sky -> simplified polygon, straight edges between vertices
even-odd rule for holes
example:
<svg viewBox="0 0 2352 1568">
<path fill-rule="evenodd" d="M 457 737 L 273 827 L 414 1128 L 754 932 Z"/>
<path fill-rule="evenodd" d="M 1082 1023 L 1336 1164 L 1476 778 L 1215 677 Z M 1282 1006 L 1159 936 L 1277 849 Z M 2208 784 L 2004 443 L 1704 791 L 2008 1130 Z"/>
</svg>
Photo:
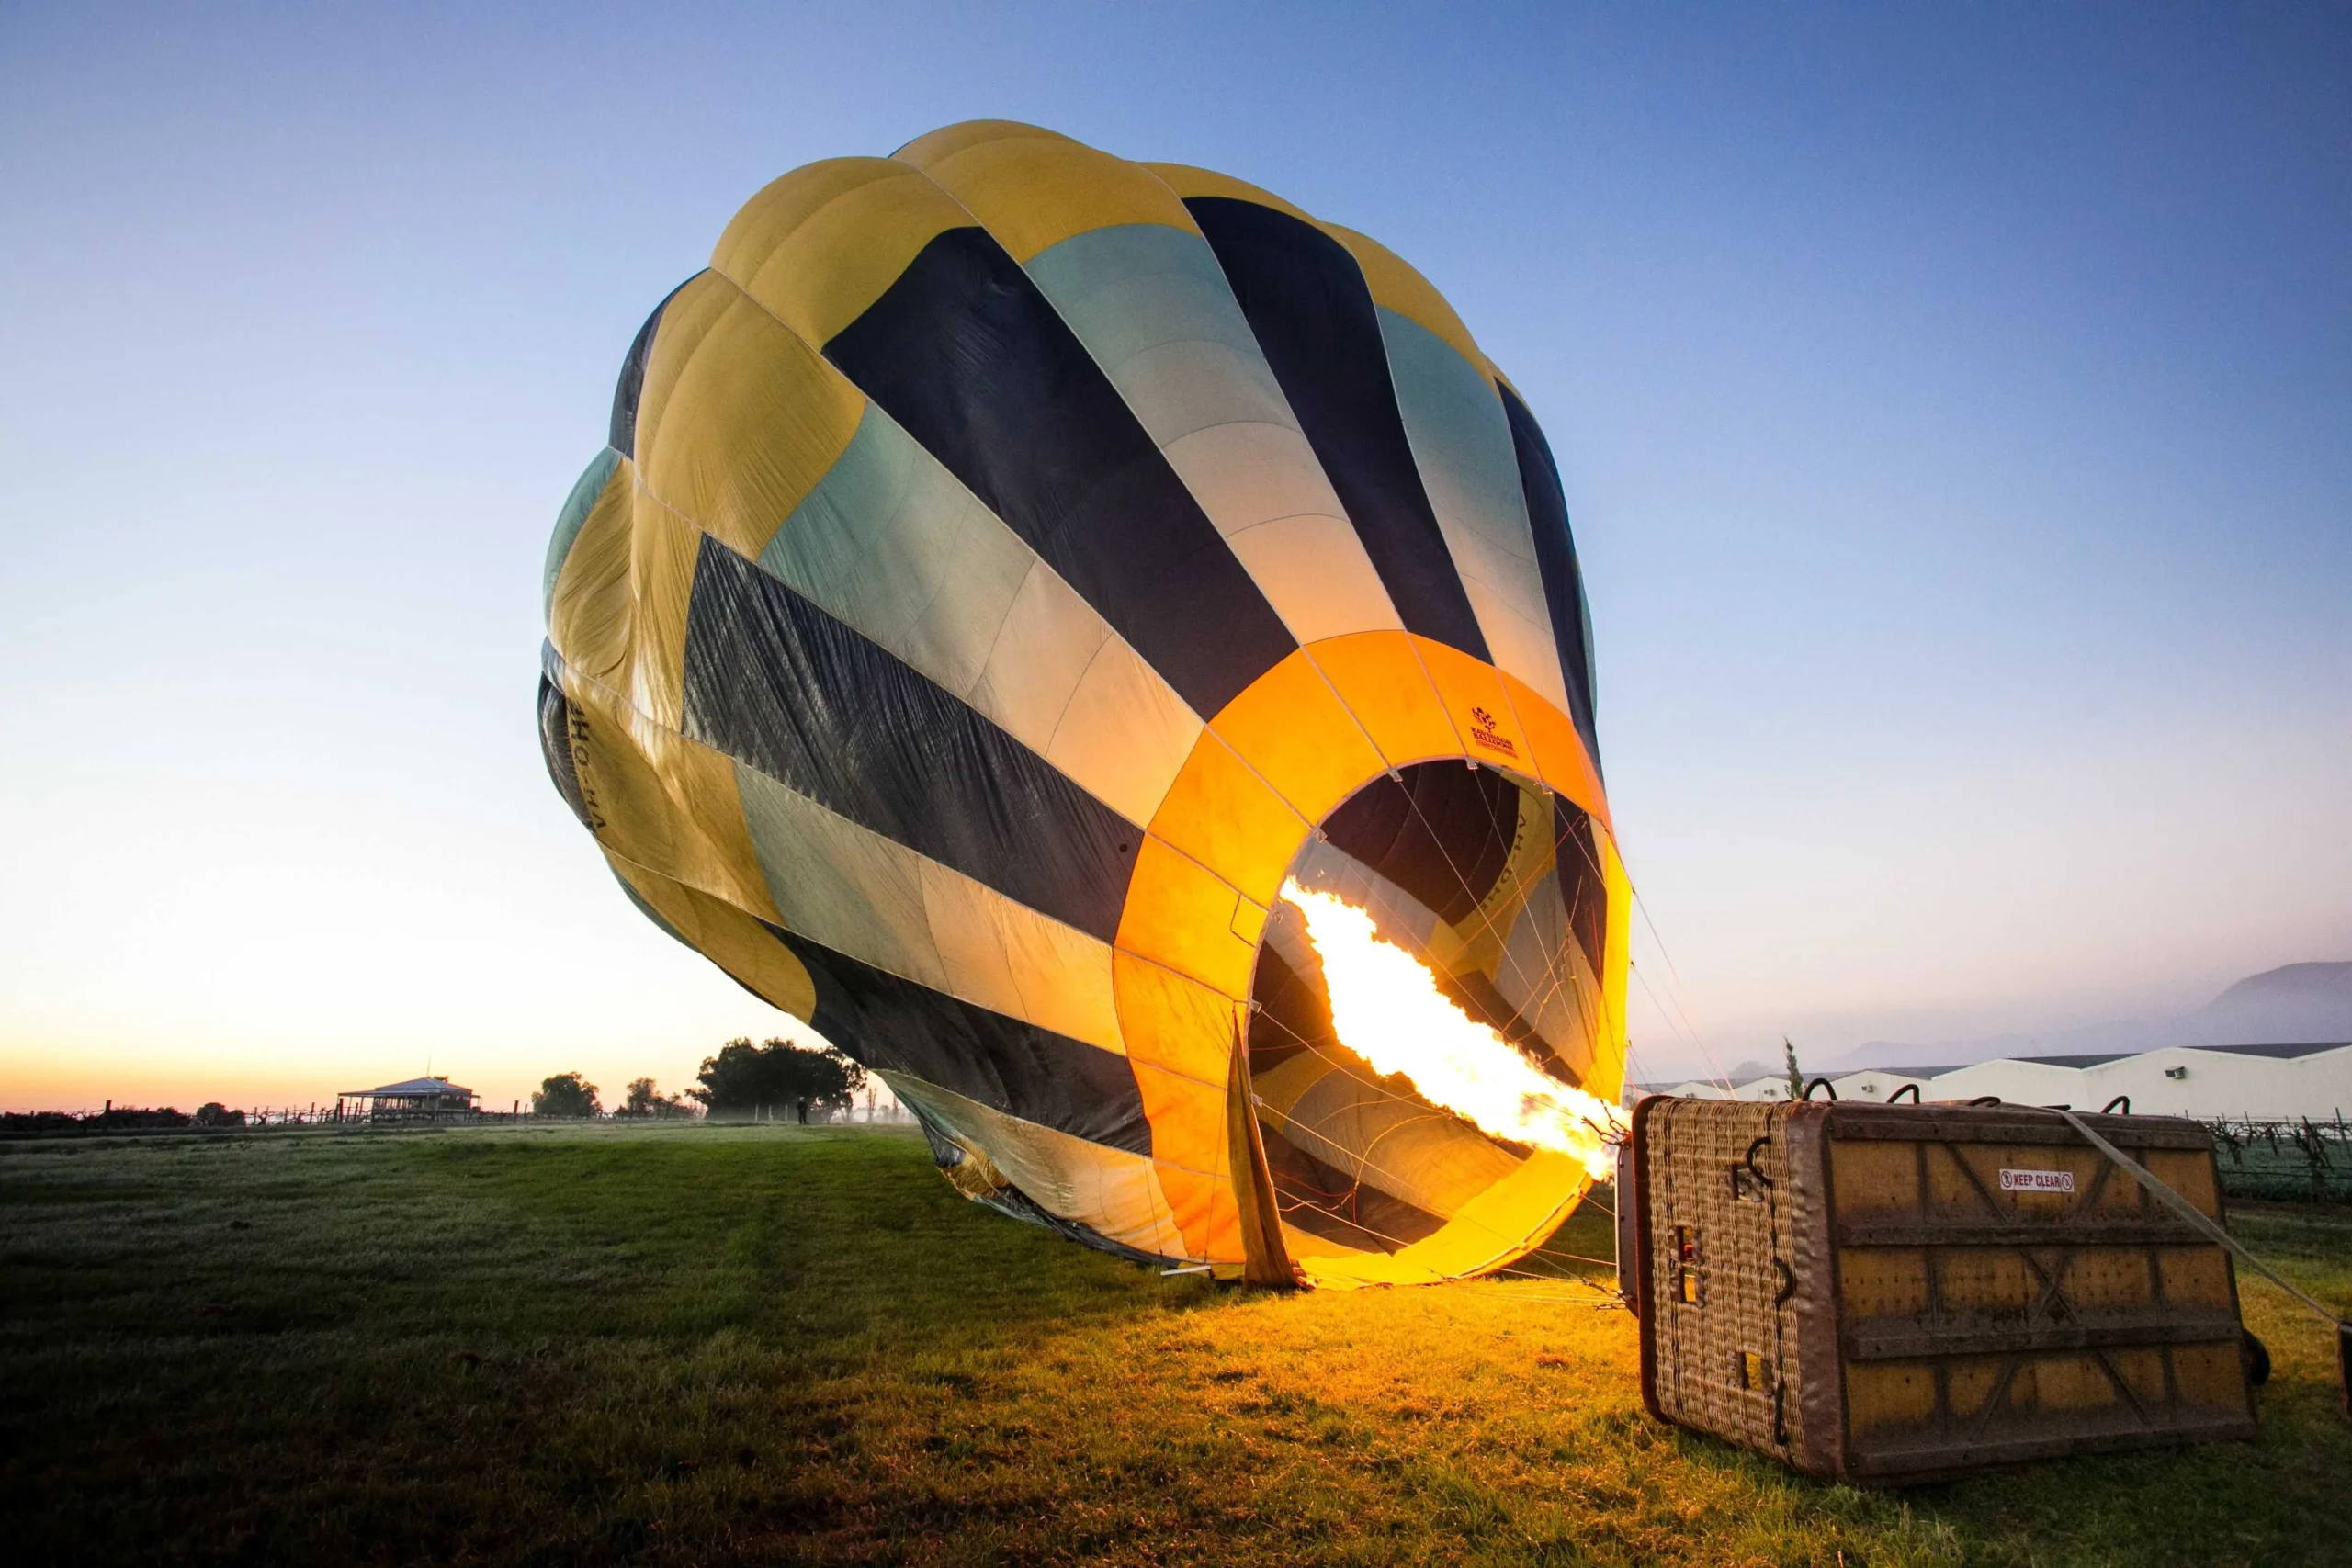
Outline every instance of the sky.
<svg viewBox="0 0 2352 1568">
<path fill-rule="evenodd" d="M 1387 243 L 1432 278 L 1532 404 L 1558 453 L 1591 597 L 1610 799 L 1639 897 L 1632 1031 L 1643 1077 L 1778 1052 L 2035 1032 L 2192 1008 L 2248 972 L 2352 951 L 2352 7 L 854 6 L 850 6 L 0 7 L 0 1107 L 307 1102 L 432 1067 L 504 1104 L 559 1070 L 681 1088 L 724 1039 L 793 1027 L 633 911 L 547 780 L 534 731 L 542 557 L 557 507 L 602 439 L 616 372 L 638 325 L 767 179 L 821 156 L 875 154 L 965 118 L 1023 118 L 1122 154 L 1224 169 Z"/>
</svg>

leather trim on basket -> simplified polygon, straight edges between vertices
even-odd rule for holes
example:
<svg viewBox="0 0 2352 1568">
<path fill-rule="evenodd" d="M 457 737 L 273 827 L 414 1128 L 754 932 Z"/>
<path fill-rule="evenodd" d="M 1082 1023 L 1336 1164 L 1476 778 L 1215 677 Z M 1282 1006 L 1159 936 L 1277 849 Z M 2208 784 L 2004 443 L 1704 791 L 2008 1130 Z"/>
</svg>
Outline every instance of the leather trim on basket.
<svg viewBox="0 0 2352 1568">
<path fill-rule="evenodd" d="M 1786 1128 L 1792 1212 L 1791 1216 L 1797 1289 L 1792 1304 L 1795 1324 L 1801 1445 L 1791 1461 L 1804 1472 L 1824 1477 L 1840 1477 L 1846 1469 L 1846 1421 L 1843 1367 L 1838 1331 L 1839 1286 L 1832 1229 L 1832 1127 L 1835 1111 L 1831 1105 L 1792 1105 Z"/>
<path fill-rule="evenodd" d="M 1655 1287 L 1653 1232 L 1646 1127 L 1650 1113 L 1660 1107 L 1669 1097 L 1652 1095 L 1636 1101 L 1631 1120 L 1632 1157 L 1627 1161 L 1633 1178 L 1636 1243 L 1636 1266 L 1643 1288 L 1637 1317 L 1639 1333 L 1640 1391 L 1644 1404 L 1652 1417 L 1663 1421 L 1669 1419 L 1659 1404 L 1656 1384 L 1657 1357 L 1655 1321 L 1659 1307 L 1658 1293 Z M 1626 1194 L 1617 1194 L 1619 1203 L 1627 1201 Z"/>
</svg>

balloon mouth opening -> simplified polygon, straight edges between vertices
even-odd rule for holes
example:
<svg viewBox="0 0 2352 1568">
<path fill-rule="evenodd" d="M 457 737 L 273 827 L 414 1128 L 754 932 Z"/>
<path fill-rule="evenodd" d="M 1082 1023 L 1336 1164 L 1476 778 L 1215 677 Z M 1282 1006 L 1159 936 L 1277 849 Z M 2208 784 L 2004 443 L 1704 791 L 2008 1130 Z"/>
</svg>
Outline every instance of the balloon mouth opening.
<svg viewBox="0 0 2352 1568">
<path fill-rule="evenodd" d="M 1312 1281 L 1451 1279 L 1503 1266 L 1542 1242 L 1587 1189 L 1611 1110 L 1581 1090 L 1607 1033 L 1600 984 L 1608 898 L 1595 826 L 1585 811 L 1532 780 L 1461 758 L 1410 765 L 1372 781 L 1330 814 L 1295 856 L 1257 957 L 1247 1043 L 1250 1090 L 1286 1252 Z"/>
</svg>

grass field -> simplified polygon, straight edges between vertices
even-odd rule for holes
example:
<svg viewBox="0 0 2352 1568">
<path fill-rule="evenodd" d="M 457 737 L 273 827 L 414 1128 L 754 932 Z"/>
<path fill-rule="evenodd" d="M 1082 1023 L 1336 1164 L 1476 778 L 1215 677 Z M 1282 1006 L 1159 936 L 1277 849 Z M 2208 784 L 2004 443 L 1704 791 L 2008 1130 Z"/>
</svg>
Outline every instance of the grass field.
<svg viewBox="0 0 2352 1568">
<path fill-rule="evenodd" d="M 933 1175 L 921 1138 L 891 1131 L 657 1126 L 397 1134 L 282 1134 L 0 1144 L 0 1554 L 8 1561 L 573 1562 L 1951 1563 L 2352 1564 L 2352 1426 L 2335 1413 L 2331 1347 L 2266 1283 L 2245 1283 L 2248 1318 L 2277 1355 L 2258 1444 L 2067 1462 L 1893 1495 L 1821 1485 L 1646 1418 L 1638 1406 L 1633 1321 L 1576 1284 L 1484 1282 L 1438 1290 L 1274 1295 L 1160 1277 L 964 1203 Z M 2352 1213 L 2243 1209 L 2233 1222 L 2267 1257 L 2331 1301 L 2352 1303 Z M 1605 1231 L 1580 1219 L 1573 1249 L 1606 1253 Z"/>
</svg>

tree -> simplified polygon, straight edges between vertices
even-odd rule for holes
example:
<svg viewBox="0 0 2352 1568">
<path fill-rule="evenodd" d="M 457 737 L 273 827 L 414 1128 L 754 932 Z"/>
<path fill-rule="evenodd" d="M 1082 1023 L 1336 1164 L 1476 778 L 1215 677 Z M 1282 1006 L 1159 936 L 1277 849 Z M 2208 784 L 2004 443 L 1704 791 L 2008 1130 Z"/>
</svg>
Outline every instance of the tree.
<svg viewBox="0 0 2352 1568">
<path fill-rule="evenodd" d="M 1792 1102 L 1804 1099 L 1804 1081 L 1792 1043 L 1784 1034 L 1784 1055 L 1788 1097 Z"/>
<path fill-rule="evenodd" d="M 532 1097 L 534 1114 L 542 1116 L 581 1118 L 602 1115 L 597 1086 L 585 1081 L 582 1073 L 574 1071 L 547 1077 Z"/>
<path fill-rule="evenodd" d="M 717 1056 L 704 1059 L 698 1077 L 702 1087 L 686 1091 L 717 1116 L 729 1113 L 772 1115 L 776 1109 L 790 1108 L 800 1123 L 808 1122 L 812 1114 L 848 1110 L 855 1091 L 865 1084 L 865 1069 L 833 1048 L 809 1049 L 774 1037 L 756 1046 L 746 1037 L 727 1042 Z"/>
<path fill-rule="evenodd" d="M 664 1119 L 684 1118 L 694 1113 L 679 1096 L 662 1096 L 658 1092 L 654 1078 L 646 1076 L 629 1082 L 623 1105 L 615 1111 L 616 1116 Z"/>
</svg>

